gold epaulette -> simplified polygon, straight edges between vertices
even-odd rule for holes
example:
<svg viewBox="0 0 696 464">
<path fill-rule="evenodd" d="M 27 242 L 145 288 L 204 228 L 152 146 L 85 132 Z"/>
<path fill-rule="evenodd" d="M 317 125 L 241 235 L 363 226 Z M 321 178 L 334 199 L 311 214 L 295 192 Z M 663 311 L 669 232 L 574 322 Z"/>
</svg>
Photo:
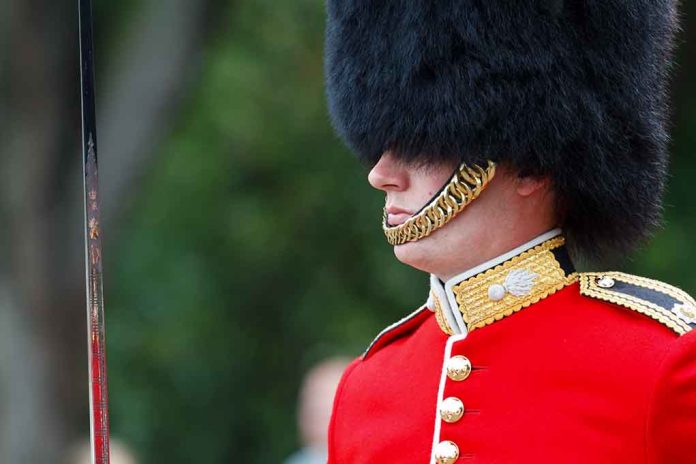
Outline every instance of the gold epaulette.
<svg viewBox="0 0 696 464">
<path fill-rule="evenodd" d="M 604 273 L 580 273 L 580 288 L 581 294 L 620 305 L 650 317 L 665 325 L 680 335 L 684 334 L 696 328 L 696 301 L 688 294 L 677 288 L 659 281 L 617 272 L 608 272 Z"/>
</svg>

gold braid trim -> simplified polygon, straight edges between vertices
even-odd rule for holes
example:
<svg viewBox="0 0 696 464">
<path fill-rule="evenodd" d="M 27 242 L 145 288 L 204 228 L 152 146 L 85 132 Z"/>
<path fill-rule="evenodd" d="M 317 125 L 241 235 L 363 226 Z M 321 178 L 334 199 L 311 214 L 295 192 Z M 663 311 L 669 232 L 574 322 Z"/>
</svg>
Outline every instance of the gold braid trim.
<svg viewBox="0 0 696 464">
<path fill-rule="evenodd" d="M 387 220 L 388 216 L 385 208 L 383 223 L 383 230 L 390 245 L 399 245 L 424 238 L 445 225 L 455 217 L 483 191 L 495 174 L 495 163 L 489 161 L 486 168 L 476 165 L 469 167 L 462 163 L 448 183 L 436 197 L 417 214 L 398 226 L 389 226 Z"/>
<path fill-rule="evenodd" d="M 685 292 L 677 288 L 655 280 L 617 272 L 608 272 L 604 273 L 581 273 L 580 278 L 580 288 L 581 294 L 619 305 L 628 308 L 651 318 L 665 325 L 681 336 L 693 329 L 688 324 L 671 311 L 647 300 L 607 288 L 600 287 L 597 283 L 602 277 L 607 277 L 630 284 L 664 293 L 679 301 L 692 305 L 696 305 L 693 298 Z"/>
<path fill-rule="evenodd" d="M 444 314 L 443 313 L 443 309 L 440 301 L 434 292 L 431 292 L 432 299 L 434 308 L 433 309 L 435 316 L 436 321 L 441 330 L 448 335 L 454 335 L 454 331 L 449 325 Z"/>
<path fill-rule="evenodd" d="M 577 273 L 566 274 L 551 251 L 564 245 L 565 241 L 564 237 L 555 237 L 499 265 L 461 283 L 454 287 L 453 291 L 460 311 L 470 332 L 511 315 L 544 299 L 578 280 Z M 518 296 L 508 293 L 501 299 L 497 301 L 492 300 L 489 295 L 489 290 L 492 285 L 502 285 L 511 271 L 523 269 L 535 276 L 529 292 L 523 295 Z"/>
</svg>

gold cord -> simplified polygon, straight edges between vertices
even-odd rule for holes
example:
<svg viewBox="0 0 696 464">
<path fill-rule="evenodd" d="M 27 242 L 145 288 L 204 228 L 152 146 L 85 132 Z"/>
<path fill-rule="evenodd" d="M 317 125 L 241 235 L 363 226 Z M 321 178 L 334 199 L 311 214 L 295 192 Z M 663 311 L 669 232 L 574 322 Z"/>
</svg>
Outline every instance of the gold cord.
<svg viewBox="0 0 696 464">
<path fill-rule="evenodd" d="M 461 164 L 448 183 L 437 196 L 417 214 L 410 218 L 402 224 L 395 226 L 390 226 L 387 221 L 388 215 L 385 207 L 383 222 L 383 230 L 390 245 L 400 245 L 412 241 L 416 241 L 428 236 L 448 223 L 470 204 L 486 187 L 495 174 L 495 163 L 489 161 L 486 168 L 476 165 L 470 167 L 465 164 Z"/>
</svg>

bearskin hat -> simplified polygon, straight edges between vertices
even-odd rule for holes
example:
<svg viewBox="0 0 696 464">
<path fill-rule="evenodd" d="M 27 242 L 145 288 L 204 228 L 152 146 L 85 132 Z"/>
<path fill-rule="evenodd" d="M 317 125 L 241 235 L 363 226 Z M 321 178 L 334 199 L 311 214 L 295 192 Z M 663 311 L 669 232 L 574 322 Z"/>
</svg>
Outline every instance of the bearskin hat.
<svg viewBox="0 0 696 464">
<path fill-rule="evenodd" d="M 660 218 L 661 198 L 667 165 L 666 88 L 675 33 L 678 27 L 677 1 L 669 0 L 328 0 L 325 58 L 328 105 L 333 125 L 350 148 L 365 162 L 372 165 L 389 149 L 403 161 L 483 163 L 487 160 L 508 164 L 524 175 L 548 176 L 552 180 L 565 232 L 572 249 L 594 256 L 626 251 L 647 237 Z"/>
</svg>

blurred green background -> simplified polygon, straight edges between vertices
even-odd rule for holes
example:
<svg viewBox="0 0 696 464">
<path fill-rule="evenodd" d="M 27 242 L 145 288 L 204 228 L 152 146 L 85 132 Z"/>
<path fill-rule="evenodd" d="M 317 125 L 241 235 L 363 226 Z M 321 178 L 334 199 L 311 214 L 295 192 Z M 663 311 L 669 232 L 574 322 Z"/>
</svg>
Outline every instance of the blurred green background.
<svg viewBox="0 0 696 464">
<path fill-rule="evenodd" d="M 325 107 L 322 70 L 324 6 L 321 0 L 132 0 L 117 2 L 96 1 L 99 136 L 105 221 L 105 279 L 112 433 L 135 450 L 142 463 L 278 463 L 299 446 L 296 428 L 296 399 L 302 375 L 316 362 L 333 355 L 357 356 L 380 329 L 422 304 L 427 296 L 427 277 L 396 262 L 379 226 L 383 196 L 368 187 L 366 173 L 331 132 Z M 79 155 L 79 92 L 75 1 L 3 0 L 0 134 L 5 142 L 0 149 L 2 171 L 0 301 L 0 461 L 4 463 L 60 462 L 70 444 L 88 434 Z M 684 20 L 673 87 L 673 159 L 666 205 L 666 226 L 646 249 L 620 263 L 623 270 L 665 280 L 696 294 L 694 181 L 696 172 L 696 19 L 696 3 L 684 4 Z"/>
</svg>

